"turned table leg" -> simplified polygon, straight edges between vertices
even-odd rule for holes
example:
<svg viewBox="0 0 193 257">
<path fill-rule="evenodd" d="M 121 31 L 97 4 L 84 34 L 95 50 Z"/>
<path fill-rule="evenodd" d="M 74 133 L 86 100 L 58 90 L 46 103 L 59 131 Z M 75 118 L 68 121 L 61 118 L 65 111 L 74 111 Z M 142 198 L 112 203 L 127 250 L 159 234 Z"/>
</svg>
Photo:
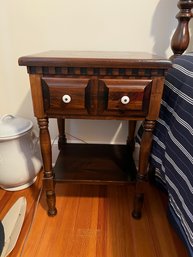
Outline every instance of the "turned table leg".
<svg viewBox="0 0 193 257">
<path fill-rule="evenodd" d="M 59 134 L 58 147 L 59 150 L 63 148 L 61 147 L 67 143 L 67 141 L 65 133 L 65 119 L 61 118 L 58 118 L 57 121 Z"/>
<path fill-rule="evenodd" d="M 51 145 L 50 136 L 48 128 L 48 119 L 46 118 L 38 118 L 38 123 L 40 130 L 40 143 L 42 156 L 43 164 L 44 175 L 43 182 L 43 186 L 46 192 L 46 198 L 48 206 L 48 216 L 52 216 L 56 215 L 57 211 L 55 205 L 56 201 L 55 190 L 54 176 L 52 168 L 52 160 Z"/>
<path fill-rule="evenodd" d="M 127 141 L 127 145 L 129 145 L 132 152 L 134 151 L 135 147 L 135 141 L 134 139 L 135 135 L 136 123 L 138 121 L 134 120 L 129 120 L 129 127 L 128 125 L 129 129 Z"/>
<path fill-rule="evenodd" d="M 150 153 L 152 144 L 153 130 L 155 126 L 155 121 L 148 120 L 144 120 L 144 131 L 142 137 L 140 149 L 139 158 L 139 165 L 137 177 L 136 188 L 134 203 L 134 209 L 132 213 L 132 216 L 136 219 L 140 219 L 141 217 L 141 212 L 143 204 L 144 196 L 144 189 L 145 183 L 147 180 L 147 174 L 149 158 Z"/>
</svg>

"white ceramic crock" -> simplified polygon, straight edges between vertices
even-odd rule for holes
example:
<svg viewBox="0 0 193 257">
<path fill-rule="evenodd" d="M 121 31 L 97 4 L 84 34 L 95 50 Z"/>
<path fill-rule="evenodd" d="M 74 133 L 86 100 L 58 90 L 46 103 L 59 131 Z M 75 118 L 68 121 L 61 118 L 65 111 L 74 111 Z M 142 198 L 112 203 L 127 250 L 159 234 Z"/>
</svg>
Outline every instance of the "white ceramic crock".
<svg viewBox="0 0 193 257">
<path fill-rule="evenodd" d="M 28 187 L 35 182 L 37 175 L 41 168 L 41 158 L 40 151 L 38 143 L 38 139 L 32 131 L 33 123 L 29 120 L 16 116 L 9 115 L 5 115 L 0 118 L 0 185 L 3 189 L 11 191 L 15 191 L 23 189 Z"/>
</svg>

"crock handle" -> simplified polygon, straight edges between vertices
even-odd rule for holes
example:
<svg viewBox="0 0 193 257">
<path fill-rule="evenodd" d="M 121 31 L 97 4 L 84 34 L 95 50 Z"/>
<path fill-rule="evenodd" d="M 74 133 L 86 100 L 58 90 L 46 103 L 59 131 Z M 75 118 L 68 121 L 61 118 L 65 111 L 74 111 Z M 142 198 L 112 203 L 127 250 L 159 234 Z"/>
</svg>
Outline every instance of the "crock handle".
<svg viewBox="0 0 193 257">
<path fill-rule="evenodd" d="M 1 115 L 0 120 L 2 120 L 2 121 L 7 119 L 8 118 L 15 118 L 15 116 L 8 114 L 6 114 L 2 116 Z"/>
</svg>

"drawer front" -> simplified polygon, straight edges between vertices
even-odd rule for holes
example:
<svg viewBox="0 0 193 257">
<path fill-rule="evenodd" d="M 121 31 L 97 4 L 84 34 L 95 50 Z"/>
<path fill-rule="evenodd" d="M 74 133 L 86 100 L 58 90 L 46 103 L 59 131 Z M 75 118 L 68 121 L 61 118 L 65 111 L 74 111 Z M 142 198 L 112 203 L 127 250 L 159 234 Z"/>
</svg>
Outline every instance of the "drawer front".
<svg viewBox="0 0 193 257">
<path fill-rule="evenodd" d="M 89 80 L 87 79 L 55 78 L 49 77 L 47 78 L 43 77 L 42 80 L 42 84 L 44 103 L 44 108 L 46 113 L 49 114 L 70 115 L 77 114 L 88 114 L 85 103 L 87 98 L 86 93 L 87 92 L 86 88 L 87 88 L 89 84 Z"/>
<path fill-rule="evenodd" d="M 145 116 L 148 112 L 152 81 L 150 80 L 138 80 L 116 79 L 102 79 L 72 78 L 50 77 L 42 77 L 42 88 L 44 103 L 44 109 L 46 114 L 51 117 L 56 115 L 70 117 L 89 116 L 96 116 L 105 118 L 117 116 L 125 118 L 133 116 Z"/>
<path fill-rule="evenodd" d="M 107 115 L 107 113 L 111 114 L 127 116 L 138 115 L 142 115 L 143 116 L 147 114 L 149 106 L 149 101 L 151 93 L 152 80 L 133 80 L 113 79 L 104 79 L 100 81 L 101 87 L 103 87 L 104 94 L 106 94 L 107 103 L 106 110 L 104 110 L 103 115 Z"/>
</svg>

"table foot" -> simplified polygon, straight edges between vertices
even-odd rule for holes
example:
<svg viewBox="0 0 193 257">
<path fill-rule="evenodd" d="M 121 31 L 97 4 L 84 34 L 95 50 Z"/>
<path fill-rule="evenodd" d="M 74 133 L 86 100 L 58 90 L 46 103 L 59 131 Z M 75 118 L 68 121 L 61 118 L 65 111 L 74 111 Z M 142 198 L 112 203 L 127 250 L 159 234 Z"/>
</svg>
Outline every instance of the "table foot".
<svg viewBox="0 0 193 257">
<path fill-rule="evenodd" d="M 141 212 L 133 211 L 132 213 L 132 217 L 135 219 L 140 219 L 142 215 L 141 216 Z"/>
<path fill-rule="evenodd" d="M 56 215 L 57 213 L 57 209 L 55 208 L 52 210 L 48 210 L 48 216 L 52 217 Z"/>
<path fill-rule="evenodd" d="M 132 213 L 132 217 L 135 219 L 140 219 L 142 215 L 142 208 L 144 200 L 144 194 L 142 193 L 138 194 L 136 194 L 134 200 L 134 209 Z"/>
</svg>

